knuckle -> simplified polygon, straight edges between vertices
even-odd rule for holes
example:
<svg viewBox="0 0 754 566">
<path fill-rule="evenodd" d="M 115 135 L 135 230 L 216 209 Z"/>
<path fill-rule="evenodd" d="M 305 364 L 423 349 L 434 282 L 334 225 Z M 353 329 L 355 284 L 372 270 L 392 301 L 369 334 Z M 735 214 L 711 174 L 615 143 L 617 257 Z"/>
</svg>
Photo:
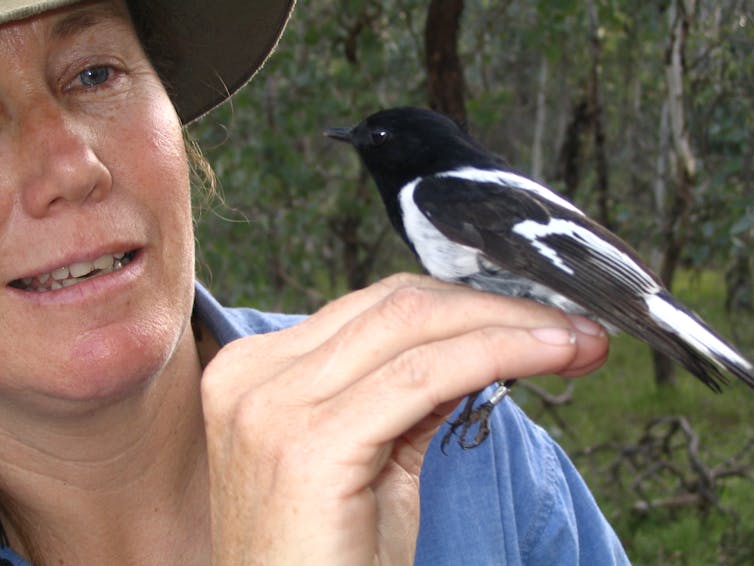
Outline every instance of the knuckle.
<svg viewBox="0 0 754 566">
<path fill-rule="evenodd" d="M 497 327 L 483 327 L 476 331 L 477 343 L 480 349 L 480 354 L 486 356 L 492 356 L 497 357 L 507 349 L 506 335 L 511 331 L 508 329 L 502 330 Z"/>
<path fill-rule="evenodd" d="M 274 343 L 264 335 L 245 337 L 226 344 L 217 352 L 204 369 L 200 383 L 200 390 L 206 413 L 219 412 L 226 412 L 228 408 L 243 392 L 248 390 L 264 380 L 270 371 L 271 362 L 275 360 L 277 351 Z M 259 368 L 257 372 L 249 368 Z M 264 364 L 259 363 L 264 360 Z"/>
<path fill-rule="evenodd" d="M 204 369 L 200 383 L 200 391 L 205 414 L 210 413 L 214 413 L 220 411 L 224 404 L 224 399 L 227 395 L 228 385 L 225 372 L 223 369 L 223 354 L 222 349 L 209 364 Z"/>
<path fill-rule="evenodd" d="M 411 326 L 420 325 L 428 319 L 436 307 L 436 299 L 431 291 L 413 286 L 406 286 L 397 289 L 389 295 L 380 303 L 378 311 L 380 316 L 392 326 Z"/>
<path fill-rule="evenodd" d="M 473 352 L 468 352 L 474 356 L 475 363 L 487 368 L 487 372 L 491 376 L 496 376 L 502 373 L 504 369 L 505 363 L 511 357 L 512 353 L 510 350 L 510 334 L 513 332 L 523 332 L 508 328 L 504 329 L 493 327 L 483 327 L 473 332 Z"/>
<path fill-rule="evenodd" d="M 246 339 L 242 339 L 228 344 L 222 347 L 209 362 L 204 370 L 201 382 L 202 391 L 210 395 L 221 392 L 224 386 L 227 382 L 226 375 L 229 369 L 239 362 L 247 347 Z"/>
<path fill-rule="evenodd" d="M 403 353 L 390 362 L 388 367 L 390 375 L 395 379 L 400 387 L 408 389 L 421 389 L 426 387 L 435 372 L 437 358 L 436 353 L 432 347 L 427 346 L 414 348 Z"/>
</svg>

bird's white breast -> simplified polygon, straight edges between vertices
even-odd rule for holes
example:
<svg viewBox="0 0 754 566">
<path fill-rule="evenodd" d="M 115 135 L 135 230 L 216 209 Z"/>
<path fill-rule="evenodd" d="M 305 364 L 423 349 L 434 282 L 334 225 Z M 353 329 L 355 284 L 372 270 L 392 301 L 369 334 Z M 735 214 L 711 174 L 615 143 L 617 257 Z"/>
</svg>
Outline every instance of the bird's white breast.
<svg viewBox="0 0 754 566">
<path fill-rule="evenodd" d="M 474 248 L 453 242 L 443 235 L 424 215 L 418 208 L 414 200 L 413 193 L 420 179 L 416 179 L 402 188 L 398 196 L 403 218 L 403 224 L 408 238 L 414 247 L 423 265 L 432 276 L 447 281 L 455 281 L 476 273 L 479 269 L 478 257 L 479 252 Z"/>
</svg>

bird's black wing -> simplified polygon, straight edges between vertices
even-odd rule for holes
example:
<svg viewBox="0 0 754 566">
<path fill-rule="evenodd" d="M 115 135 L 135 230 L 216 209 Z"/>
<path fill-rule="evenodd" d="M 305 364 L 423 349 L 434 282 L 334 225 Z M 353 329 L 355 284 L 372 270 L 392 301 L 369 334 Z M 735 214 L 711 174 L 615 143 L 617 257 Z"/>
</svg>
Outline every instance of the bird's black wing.
<svg viewBox="0 0 754 566">
<path fill-rule="evenodd" d="M 657 276 L 650 271 L 628 244 L 575 209 L 560 204 L 558 198 L 541 186 L 542 191 L 533 191 L 502 182 L 484 182 L 449 176 L 423 178 L 414 189 L 413 197 L 416 205 L 429 221 L 449 240 L 478 249 L 484 258 L 502 271 L 527 278 L 559 293 L 602 320 L 647 342 L 656 349 L 674 358 L 714 389 L 719 389 L 717 381 L 725 381 L 717 366 L 698 354 L 686 341 L 676 339 L 660 324 L 649 324 L 647 296 L 658 295 L 672 299 Z M 676 301 L 676 308 L 683 309 Z"/>
<path fill-rule="evenodd" d="M 485 257 L 501 268 L 517 274 L 528 274 L 536 281 L 560 292 L 578 304 L 601 288 L 624 299 L 626 294 L 641 295 L 662 288 L 662 283 L 642 262 L 637 253 L 619 238 L 576 210 L 565 207 L 536 193 L 510 185 L 492 182 L 483 182 L 451 177 L 430 177 L 422 180 L 414 190 L 414 200 L 418 208 L 443 235 L 456 242 L 479 249 Z"/>
</svg>

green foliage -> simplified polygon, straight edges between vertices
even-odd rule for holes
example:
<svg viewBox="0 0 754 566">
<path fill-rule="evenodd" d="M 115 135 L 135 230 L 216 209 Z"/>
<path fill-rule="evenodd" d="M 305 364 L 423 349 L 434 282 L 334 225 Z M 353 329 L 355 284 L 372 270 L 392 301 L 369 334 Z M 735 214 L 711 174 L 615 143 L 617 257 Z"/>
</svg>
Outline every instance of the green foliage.
<svg viewBox="0 0 754 566">
<path fill-rule="evenodd" d="M 749 466 L 749 478 L 731 477 L 720 481 L 720 508 L 703 512 L 693 505 L 638 513 L 631 508 L 640 499 L 632 487 L 638 476 L 624 459 L 618 481 L 613 466 L 626 449 L 637 444 L 647 423 L 662 415 L 684 415 L 699 437 L 700 459 L 710 468 L 723 463 L 741 449 L 748 440 L 754 441 L 754 423 L 751 419 L 752 394 L 743 384 L 734 383 L 720 395 L 715 395 L 690 375 L 681 371 L 677 387 L 659 389 L 647 376 L 652 372 L 649 348 L 630 337 L 621 334 L 612 340 L 610 358 L 604 367 L 593 375 L 576 381 L 571 403 L 558 408 L 558 421 L 542 410 L 540 401 L 525 390 L 514 391 L 515 400 L 557 439 L 572 457 L 622 541 L 635 564 L 672 565 L 749 564 L 754 560 L 754 454 L 751 450 L 743 462 Z M 725 335 L 732 336 L 732 329 L 723 311 L 723 283 L 719 272 L 687 273 L 678 279 L 677 294 Z M 679 488 L 675 476 L 666 475 L 648 488 L 648 495 L 658 498 L 673 496 Z M 739 344 L 750 357 L 754 354 L 754 327 L 749 316 L 746 325 L 739 334 Z M 694 477 L 692 467 L 681 451 L 673 463 L 689 477 Z M 563 390 L 562 378 L 549 377 L 540 379 L 553 394 Z"/>
<path fill-rule="evenodd" d="M 417 0 L 333 0 L 299 5 L 275 55 L 246 89 L 192 129 L 218 173 L 225 200 L 197 219 L 199 275 L 224 302 L 271 310 L 312 311 L 329 299 L 394 271 L 417 269 L 412 257 L 389 228 L 381 201 L 352 151 L 321 136 L 324 127 L 351 125 L 373 111 L 393 105 L 426 105 L 423 33 L 428 2 Z M 751 421 L 751 395 L 738 386 L 718 397 L 684 374 L 675 389 L 656 390 L 648 349 L 629 337 L 615 338 L 610 361 L 598 376 L 578 381 L 573 404 L 560 410 L 567 427 L 539 411 L 537 401 L 521 388 L 515 396 L 571 452 L 637 564 L 748 564 L 754 560 L 754 491 L 749 480 L 726 481 L 720 504 L 737 512 L 737 522 L 713 509 L 705 518 L 694 508 L 640 516 L 629 512 L 632 494 L 610 482 L 600 461 L 579 456 L 579 450 L 600 444 L 636 442 L 648 420 L 663 414 L 685 415 L 700 437 L 705 461 L 718 462 L 754 433 Z M 754 191 L 752 187 L 754 111 L 754 12 L 740 0 L 699 0 L 687 51 L 687 120 L 698 165 L 691 235 L 682 258 L 689 273 L 674 288 L 724 334 L 733 337 L 750 354 L 754 353 L 753 313 L 733 306 L 730 317 L 723 313 L 722 273 L 734 264 L 750 283 L 734 290 L 745 295 L 736 305 L 751 305 L 751 250 L 754 243 Z M 530 170 L 542 64 L 548 69 L 545 86 L 544 179 L 556 189 L 564 184 L 558 162 L 569 120 L 587 91 L 592 43 L 588 3 L 580 0 L 466 1 L 459 49 L 464 67 L 469 129 L 522 173 Z M 672 187 L 672 155 L 665 154 L 660 138 L 665 90 L 664 61 L 668 38 L 668 1 L 593 0 L 601 51 L 600 79 L 609 171 L 611 215 L 618 231 L 648 258 L 658 248 L 662 222 L 653 191 L 659 180 Z M 581 181 L 575 197 L 580 206 L 594 211 L 594 146 L 587 136 L 580 155 Z"/>
<path fill-rule="evenodd" d="M 401 269 L 411 264 L 408 254 L 380 254 L 380 246 L 387 241 L 394 250 L 401 246 L 393 237 L 385 238 L 387 227 L 378 197 L 361 171 L 355 155 L 323 138 L 321 132 L 325 127 L 349 125 L 379 107 L 408 103 L 419 104 L 421 85 L 419 39 L 407 24 L 420 15 L 419 3 L 403 2 L 400 7 L 373 2 L 324 3 L 296 13 L 275 55 L 251 85 L 234 98 L 232 104 L 218 110 L 194 129 L 221 181 L 225 201 L 201 218 L 197 228 L 201 276 L 225 302 L 253 304 L 261 308 L 311 311 L 330 298 L 358 285 L 357 269 L 366 271 L 362 284 L 373 278 L 371 264 L 380 260 L 382 274 L 395 269 L 395 256 L 402 257 Z M 403 30 L 401 34 L 387 33 L 394 28 Z"/>
<path fill-rule="evenodd" d="M 233 104 L 217 110 L 194 129 L 218 173 L 226 201 L 198 222 L 200 274 L 224 300 L 276 309 L 313 310 L 329 298 L 398 269 L 415 269 L 411 258 L 389 231 L 377 195 L 351 151 L 322 137 L 324 127 L 349 125 L 381 107 L 425 103 L 423 28 L 427 2 L 415 0 L 323 2 L 297 10 L 276 53 L 250 85 L 234 98 Z M 547 63 L 549 71 L 545 88 L 546 131 L 543 140 L 546 179 L 556 188 L 561 187 L 558 157 L 571 110 L 585 94 L 590 64 L 589 3 L 565 0 L 554 2 L 466 2 L 459 50 L 464 64 L 470 130 L 517 169 L 526 173 L 531 157 L 540 65 Z M 751 248 L 754 229 L 751 176 L 754 57 L 750 56 L 754 35 L 752 16 L 740 2 L 703 0 L 690 35 L 689 86 L 689 125 L 700 169 L 696 186 L 693 231 L 683 259 L 688 266 L 722 268 Z M 658 243 L 661 221 L 652 191 L 660 174 L 670 183 L 671 162 L 658 174 L 659 128 L 665 95 L 664 60 L 668 29 L 666 2 L 633 4 L 615 0 L 595 1 L 601 50 L 601 84 L 610 173 L 610 200 L 617 231 L 648 255 Z M 591 142 L 588 138 L 582 152 L 582 181 L 575 200 L 589 211 L 595 205 Z"/>
</svg>

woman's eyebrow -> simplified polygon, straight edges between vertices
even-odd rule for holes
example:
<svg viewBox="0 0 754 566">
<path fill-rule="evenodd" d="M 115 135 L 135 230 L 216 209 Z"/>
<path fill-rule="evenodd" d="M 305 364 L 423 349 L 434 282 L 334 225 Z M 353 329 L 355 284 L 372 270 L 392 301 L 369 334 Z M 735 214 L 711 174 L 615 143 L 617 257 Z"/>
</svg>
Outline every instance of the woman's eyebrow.
<svg viewBox="0 0 754 566">
<path fill-rule="evenodd" d="M 75 9 L 56 22 L 52 29 L 52 37 L 59 39 L 64 39 L 104 21 L 114 19 L 123 21 L 128 19 L 128 15 L 110 2 L 102 2 L 95 4 Z"/>
</svg>

